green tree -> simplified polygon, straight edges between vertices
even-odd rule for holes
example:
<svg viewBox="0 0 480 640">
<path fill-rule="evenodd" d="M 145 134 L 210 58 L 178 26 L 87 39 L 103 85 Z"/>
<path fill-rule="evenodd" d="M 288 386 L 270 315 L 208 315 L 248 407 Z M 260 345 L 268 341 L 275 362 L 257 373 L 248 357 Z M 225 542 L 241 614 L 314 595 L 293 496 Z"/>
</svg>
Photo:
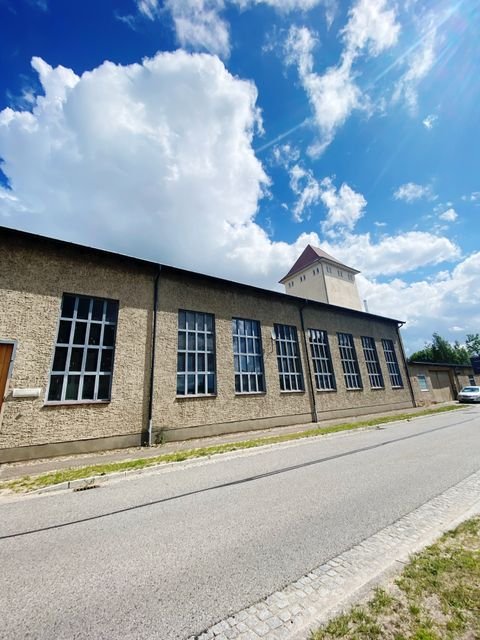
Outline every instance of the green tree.
<svg viewBox="0 0 480 640">
<path fill-rule="evenodd" d="M 417 361 L 437 363 L 466 364 L 470 364 L 469 351 L 456 340 L 453 345 L 437 333 L 434 333 L 431 342 L 426 344 L 424 349 L 414 353 L 409 357 L 410 361 Z"/>
<path fill-rule="evenodd" d="M 470 356 L 480 355 L 480 334 L 467 334 L 466 339 L 466 348 Z"/>
</svg>

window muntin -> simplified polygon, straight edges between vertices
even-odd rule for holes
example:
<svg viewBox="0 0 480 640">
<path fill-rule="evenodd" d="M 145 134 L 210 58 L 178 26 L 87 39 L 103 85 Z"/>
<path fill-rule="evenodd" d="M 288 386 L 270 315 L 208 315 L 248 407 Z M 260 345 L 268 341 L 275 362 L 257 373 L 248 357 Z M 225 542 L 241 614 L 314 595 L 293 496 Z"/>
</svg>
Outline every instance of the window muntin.
<svg viewBox="0 0 480 640">
<path fill-rule="evenodd" d="M 302 369 L 297 334 L 297 330 L 295 326 L 279 324 L 274 324 L 277 359 L 279 373 L 280 389 L 283 391 L 304 391 L 304 386 Z"/>
<path fill-rule="evenodd" d="M 382 339 L 382 341 L 385 357 L 386 362 L 389 373 L 391 384 L 393 388 L 399 388 L 403 387 L 403 383 L 399 367 L 397 358 L 394 347 L 393 341 L 389 339 Z"/>
<path fill-rule="evenodd" d="M 265 392 L 265 385 L 263 355 L 260 324 L 258 321 L 238 318 L 232 318 L 232 331 L 234 362 L 235 380 L 235 392 L 239 394 L 252 393 L 261 393 Z"/>
<path fill-rule="evenodd" d="M 329 345 L 327 332 L 323 330 L 313 329 L 309 329 L 308 333 L 310 345 L 312 361 L 314 366 L 314 372 L 316 387 L 317 390 L 336 390 L 336 385 L 330 349 Z"/>
<path fill-rule="evenodd" d="M 215 335 L 214 318 L 213 314 L 191 311 L 179 310 L 178 317 L 177 383 L 177 396 L 192 396 L 215 395 L 216 391 Z"/>
<path fill-rule="evenodd" d="M 349 390 L 362 389 L 362 382 L 355 348 L 352 334 L 342 333 L 338 333 L 338 342 L 344 377 L 346 388 Z"/>
<path fill-rule="evenodd" d="M 417 377 L 418 382 L 420 390 L 423 391 L 429 391 L 426 375 L 422 374 L 418 374 Z"/>
<path fill-rule="evenodd" d="M 47 395 L 47 402 L 86 402 L 107 401 L 111 400 L 111 385 L 113 370 L 114 352 L 118 311 L 118 302 L 99 298 L 68 294 L 63 294 L 61 312 Z"/>
<path fill-rule="evenodd" d="M 362 336 L 362 344 L 366 366 L 368 371 L 369 381 L 372 389 L 380 389 L 384 388 L 384 384 L 383 375 L 381 370 L 374 338 L 370 337 Z"/>
</svg>

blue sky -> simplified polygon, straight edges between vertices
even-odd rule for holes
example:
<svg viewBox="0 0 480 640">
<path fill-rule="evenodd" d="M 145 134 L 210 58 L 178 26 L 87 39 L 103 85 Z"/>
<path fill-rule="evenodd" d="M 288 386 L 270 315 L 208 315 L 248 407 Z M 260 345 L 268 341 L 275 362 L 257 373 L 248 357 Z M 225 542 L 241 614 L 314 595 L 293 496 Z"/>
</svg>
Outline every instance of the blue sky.
<svg viewBox="0 0 480 640">
<path fill-rule="evenodd" d="M 478 2 L 359 0 L 101 0 L 0 0 L 0 224 L 147 257 L 273 289 L 308 241 L 319 245 L 362 272 L 357 282 L 372 311 L 408 320 L 403 334 L 409 351 L 421 347 L 434 330 L 461 342 L 467 333 L 480 332 L 480 161 L 478 124 L 480 120 L 480 10 Z"/>
</svg>

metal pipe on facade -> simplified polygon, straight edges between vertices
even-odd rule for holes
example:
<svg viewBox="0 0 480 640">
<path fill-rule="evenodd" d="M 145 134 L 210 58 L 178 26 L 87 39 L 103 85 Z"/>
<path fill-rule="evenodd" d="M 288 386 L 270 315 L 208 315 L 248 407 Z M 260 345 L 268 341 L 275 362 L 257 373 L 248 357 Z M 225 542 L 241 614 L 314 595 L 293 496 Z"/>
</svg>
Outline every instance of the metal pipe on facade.
<svg viewBox="0 0 480 640">
<path fill-rule="evenodd" d="M 318 419 L 316 403 L 316 397 L 315 390 L 313 382 L 312 373 L 308 348 L 308 345 L 306 337 L 305 326 L 303 312 L 304 308 L 308 305 L 308 301 L 305 299 L 304 305 L 300 307 L 300 312 L 301 326 L 304 346 L 307 364 L 309 385 L 311 401 L 312 411 L 312 422 L 318 422 Z"/>
<path fill-rule="evenodd" d="M 415 398 L 413 387 L 411 381 L 408 365 L 406 358 L 404 349 L 403 342 L 400 332 L 400 328 L 406 323 L 404 322 L 399 322 L 397 325 L 397 334 L 399 339 L 400 349 L 404 366 L 406 372 L 408 385 L 413 405 L 413 407 L 417 407 L 417 404 Z"/>
<path fill-rule="evenodd" d="M 157 265 L 157 271 L 154 282 L 153 303 L 152 341 L 151 356 L 150 386 L 149 393 L 148 416 L 148 447 L 152 446 L 153 416 L 153 399 L 154 391 L 155 369 L 156 338 L 157 330 L 158 291 L 159 280 L 162 267 L 161 265 Z"/>
</svg>

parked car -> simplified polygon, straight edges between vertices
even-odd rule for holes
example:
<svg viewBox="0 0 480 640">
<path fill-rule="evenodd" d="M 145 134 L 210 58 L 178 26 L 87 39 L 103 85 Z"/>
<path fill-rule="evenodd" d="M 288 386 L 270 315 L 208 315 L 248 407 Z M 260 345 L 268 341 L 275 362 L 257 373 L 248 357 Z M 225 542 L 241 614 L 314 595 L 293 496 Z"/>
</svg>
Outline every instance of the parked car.
<svg viewBox="0 0 480 640">
<path fill-rule="evenodd" d="M 467 386 L 462 388 L 458 395 L 458 402 L 480 402 L 480 386 Z"/>
</svg>

